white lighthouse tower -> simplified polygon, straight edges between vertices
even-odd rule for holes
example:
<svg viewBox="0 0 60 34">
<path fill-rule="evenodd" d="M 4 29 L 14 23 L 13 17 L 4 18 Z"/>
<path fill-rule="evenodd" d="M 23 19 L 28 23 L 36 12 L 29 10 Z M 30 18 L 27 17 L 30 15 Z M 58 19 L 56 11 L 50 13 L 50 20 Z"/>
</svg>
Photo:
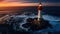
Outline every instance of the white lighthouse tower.
<svg viewBox="0 0 60 34">
<path fill-rule="evenodd" d="M 40 21 L 41 15 L 42 6 L 41 3 L 39 3 L 38 8 L 38 21 Z"/>
</svg>

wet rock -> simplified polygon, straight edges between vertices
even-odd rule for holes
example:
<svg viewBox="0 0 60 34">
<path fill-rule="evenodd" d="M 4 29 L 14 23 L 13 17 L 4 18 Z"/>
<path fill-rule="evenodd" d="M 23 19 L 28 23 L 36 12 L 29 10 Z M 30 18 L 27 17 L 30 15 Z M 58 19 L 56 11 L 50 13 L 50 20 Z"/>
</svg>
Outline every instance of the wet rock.
<svg viewBox="0 0 60 34">
<path fill-rule="evenodd" d="M 28 17 L 27 22 L 26 24 L 23 24 L 23 27 L 27 28 L 30 27 L 29 31 L 30 30 L 40 30 L 45 29 L 49 27 L 51 28 L 52 26 L 48 21 L 41 19 L 38 24 L 37 18 L 29 18 Z M 35 20 L 35 21 L 34 22 L 34 20 Z"/>
</svg>

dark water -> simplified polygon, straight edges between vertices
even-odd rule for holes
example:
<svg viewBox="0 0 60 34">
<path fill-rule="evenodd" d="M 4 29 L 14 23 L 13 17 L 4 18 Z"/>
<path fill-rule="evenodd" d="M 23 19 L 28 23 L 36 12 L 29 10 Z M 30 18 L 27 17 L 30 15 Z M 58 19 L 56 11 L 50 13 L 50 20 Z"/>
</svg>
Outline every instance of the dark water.
<svg viewBox="0 0 60 34">
<path fill-rule="evenodd" d="M 52 34 L 56 34 L 54 33 L 58 34 L 60 31 L 60 7 L 52 6 L 54 7 L 50 6 L 52 7 L 49 6 L 47 7 L 43 7 L 42 11 L 41 9 L 42 18 L 45 20 L 49 21 L 49 22 L 52 26 L 54 28 L 49 28 L 41 30 L 35 31 L 30 31 L 31 34 L 33 33 L 34 34 L 39 34 L 43 32 L 45 32 L 43 34 L 46 32 L 51 32 Z M 29 16 L 22 16 L 22 17 L 26 18 L 26 17 L 30 18 L 28 17 L 32 18 L 32 17 L 36 18 L 35 17 L 33 17 L 37 15 L 37 10 L 38 12 L 37 7 L 27 7 L 21 10 L 21 11 L 23 15 L 27 15 Z M 25 23 L 27 21 L 24 20 L 23 22 Z M 20 16 L 21 18 L 21 15 L 20 15 L 15 18 L 18 19 L 16 18 Z M 26 14 L 24 14 L 24 13 L 25 13 Z M 33 15 L 34 13 L 34 16 Z M 32 15 L 32 16 L 31 17 L 31 15 Z"/>
<path fill-rule="evenodd" d="M 45 6 L 47 7 L 43 7 L 43 9 L 41 11 L 42 17 L 43 19 L 48 21 L 52 26 L 54 28 L 49 28 L 41 30 L 35 31 L 27 31 L 31 34 L 46 34 L 44 33 L 48 34 L 46 33 L 48 32 L 52 34 L 58 34 L 60 31 L 60 7 L 56 6 Z M 33 18 L 37 17 L 37 11 L 38 13 L 37 7 L 15 7 L 17 8 L 12 7 L 7 11 L 12 10 L 10 11 L 14 10 L 16 11 L 12 13 L 17 13 L 17 15 L 15 16 L 11 16 L 14 18 L 11 20 L 16 20 L 13 22 L 16 22 L 16 24 L 12 23 L 14 25 L 12 26 L 15 31 L 18 31 L 22 29 L 20 27 L 22 27 L 19 25 L 26 23 L 26 19 L 29 18 Z M 11 21 L 7 22 L 7 23 L 11 24 Z M 26 29 L 24 28 L 23 28 L 24 31 Z M 8 9 L 3 9 L 6 10 Z M 18 23 L 17 24 L 17 22 L 18 22 Z M 21 23 L 22 24 L 20 24 L 20 23 Z M 27 29 L 28 29 L 28 28 L 27 27 Z"/>
<path fill-rule="evenodd" d="M 42 13 L 43 11 L 46 15 L 47 14 L 55 16 L 60 16 L 60 6 L 45 6 L 47 7 L 43 7 Z"/>
</svg>

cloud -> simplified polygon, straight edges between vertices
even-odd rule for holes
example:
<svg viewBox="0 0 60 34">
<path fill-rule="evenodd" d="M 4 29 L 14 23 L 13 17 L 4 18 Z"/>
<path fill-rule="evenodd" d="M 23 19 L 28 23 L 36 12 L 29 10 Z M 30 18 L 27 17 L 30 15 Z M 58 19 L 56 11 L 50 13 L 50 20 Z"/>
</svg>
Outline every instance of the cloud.
<svg viewBox="0 0 60 34">
<path fill-rule="evenodd" d="M 42 0 L 42 2 L 49 2 L 56 3 L 60 3 L 60 0 Z"/>
<path fill-rule="evenodd" d="M 23 0 L 5 0 L 2 2 L 27 2 L 29 1 Z"/>
<path fill-rule="evenodd" d="M 1 3 L 2 1 L 5 2 L 24 2 L 33 3 L 44 2 L 48 2 L 52 3 L 50 2 L 55 3 L 60 3 L 60 0 L 0 0 Z"/>
<path fill-rule="evenodd" d="M 16 6 L 38 6 L 38 3 L 21 3 L 15 2 L 11 2 L 9 3 L 0 3 L 0 7 L 5 7 Z"/>
<path fill-rule="evenodd" d="M 60 3 L 42 3 L 42 6 L 60 6 Z"/>
<path fill-rule="evenodd" d="M 2 2 L 27 2 L 31 3 L 32 1 L 32 3 L 39 2 L 39 0 L 5 0 Z"/>
<path fill-rule="evenodd" d="M 21 1 L 19 0 L 5 0 L 8 1 Z"/>
<path fill-rule="evenodd" d="M 0 2 L 4 1 L 5 0 L 0 0 Z"/>
</svg>

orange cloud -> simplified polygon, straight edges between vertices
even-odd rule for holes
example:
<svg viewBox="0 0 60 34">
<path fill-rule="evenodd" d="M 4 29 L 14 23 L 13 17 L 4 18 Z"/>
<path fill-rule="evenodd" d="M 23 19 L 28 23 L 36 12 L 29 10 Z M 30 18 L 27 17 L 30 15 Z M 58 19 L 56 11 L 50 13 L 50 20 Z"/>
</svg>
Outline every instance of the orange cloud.
<svg viewBox="0 0 60 34">
<path fill-rule="evenodd" d="M 4 3 L 0 3 L 0 7 L 4 7 L 15 6 L 37 6 L 39 4 L 37 3 L 24 3 L 12 2 L 8 3 L 6 2 Z"/>
</svg>

